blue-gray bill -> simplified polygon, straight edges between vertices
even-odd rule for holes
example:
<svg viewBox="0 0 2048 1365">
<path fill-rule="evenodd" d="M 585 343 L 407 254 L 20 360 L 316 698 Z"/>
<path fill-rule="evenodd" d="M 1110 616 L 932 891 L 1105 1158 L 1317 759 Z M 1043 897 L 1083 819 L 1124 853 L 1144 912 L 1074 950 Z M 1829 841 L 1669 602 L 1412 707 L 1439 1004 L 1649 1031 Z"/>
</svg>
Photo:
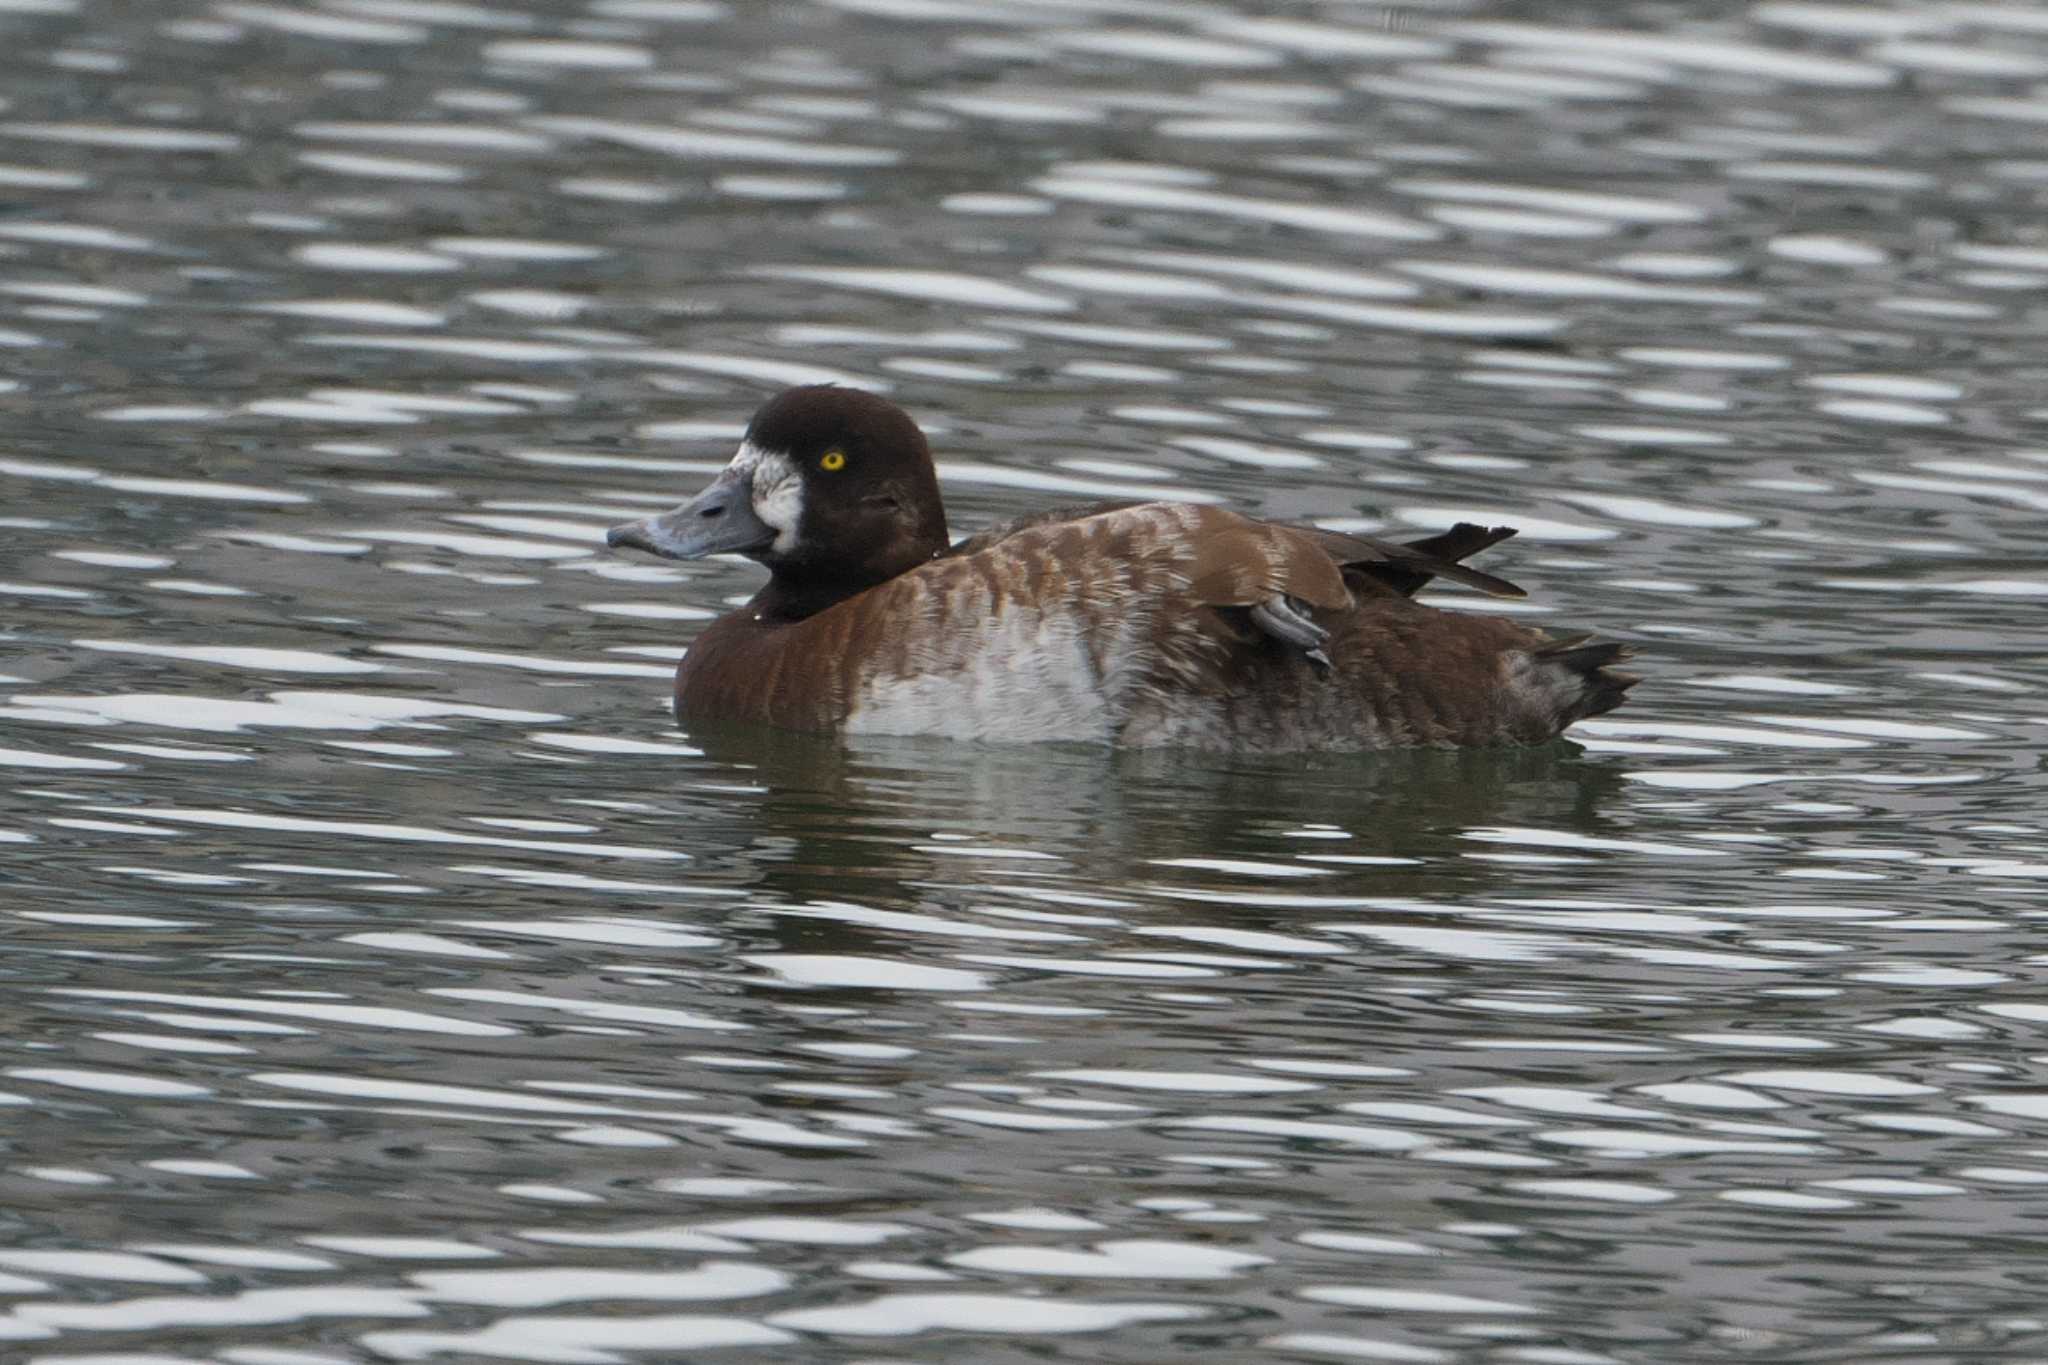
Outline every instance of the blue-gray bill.
<svg viewBox="0 0 2048 1365">
<path fill-rule="evenodd" d="M 754 554 L 769 548 L 778 533 L 755 514 L 752 504 L 752 484 L 749 476 L 729 469 L 694 499 L 668 512 L 612 528 L 607 534 L 608 546 L 636 548 L 666 558 L 689 560 L 725 553 Z"/>
</svg>

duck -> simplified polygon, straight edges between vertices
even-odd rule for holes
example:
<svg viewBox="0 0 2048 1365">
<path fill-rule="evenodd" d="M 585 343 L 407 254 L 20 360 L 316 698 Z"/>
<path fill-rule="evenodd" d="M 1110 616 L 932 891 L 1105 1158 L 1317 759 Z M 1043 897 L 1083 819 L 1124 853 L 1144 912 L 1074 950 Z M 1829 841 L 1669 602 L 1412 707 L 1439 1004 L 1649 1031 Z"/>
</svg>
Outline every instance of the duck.
<svg viewBox="0 0 2048 1365">
<path fill-rule="evenodd" d="M 1420 603 L 1416 591 L 1439 579 L 1507 598 L 1524 590 L 1462 561 L 1516 534 L 1512 527 L 1465 524 L 1403 543 L 1253 516 L 1205 502 L 1119 501 L 1052 507 L 952 542 L 930 443 L 911 416 L 891 400 L 850 386 L 810 385 L 779 392 L 755 412 L 734 455 L 709 486 L 675 509 L 610 529 L 607 544 L 680 561 L 735 554 L 759 562 L 770 576 L 746 604 L 709 623 L 688 646 L 674 677 L 674 714 L 684 729 L 757 726 L 839 736 L 924 736 L 998 743 L 1051 742 L 1262 753 L 1536 745 L 1619 705 L 1638 678 L 1617 668 L 1628 647 L 1585 634 L 1556 637 L 1503 617 Z"/>
</svg>

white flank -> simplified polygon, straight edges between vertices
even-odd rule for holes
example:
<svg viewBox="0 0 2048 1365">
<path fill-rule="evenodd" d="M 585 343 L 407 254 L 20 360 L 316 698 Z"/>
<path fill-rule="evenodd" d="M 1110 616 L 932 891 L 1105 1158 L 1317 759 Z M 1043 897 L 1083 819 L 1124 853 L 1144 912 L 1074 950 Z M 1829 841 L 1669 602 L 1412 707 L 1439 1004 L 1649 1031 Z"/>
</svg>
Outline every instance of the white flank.
<svg viewBox="0 0 2048 1365">
<path fill-rule="evenodd" d="M 1111 698 L 1107 696 L 1081 636 L 1080 623 L 1070 615 L 1013 608 L 993 618 L 949 659 L 932 659 L 911 676 L 874 676 L 862 683 L 845 725 L 849 733 L 996 740 L 1002 742 L 1073 741 L 1106 742 L 1112 738 Z"/>
</svg>

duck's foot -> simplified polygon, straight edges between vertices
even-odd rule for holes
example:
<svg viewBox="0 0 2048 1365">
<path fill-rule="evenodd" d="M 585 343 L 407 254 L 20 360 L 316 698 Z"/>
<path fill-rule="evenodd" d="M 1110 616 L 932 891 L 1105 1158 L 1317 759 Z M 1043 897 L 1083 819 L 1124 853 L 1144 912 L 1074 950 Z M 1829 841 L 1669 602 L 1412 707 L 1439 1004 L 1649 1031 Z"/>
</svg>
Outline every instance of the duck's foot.
<svg viewBox="0 0 2048 1365">
<path fill-rule="evenodd" d="M 1304 657 L 1323 671 L 1334 669 L 1334 663 L 1322 647 L 1329 637 L 1329 631 L 1318 625 L 1305 614 L 1305 605 L 1283 594 L 1277 594 L 1249 608 L 1249 617 L 1253 624 L 1270 637 L 1302 651 Z"/>
</svg>

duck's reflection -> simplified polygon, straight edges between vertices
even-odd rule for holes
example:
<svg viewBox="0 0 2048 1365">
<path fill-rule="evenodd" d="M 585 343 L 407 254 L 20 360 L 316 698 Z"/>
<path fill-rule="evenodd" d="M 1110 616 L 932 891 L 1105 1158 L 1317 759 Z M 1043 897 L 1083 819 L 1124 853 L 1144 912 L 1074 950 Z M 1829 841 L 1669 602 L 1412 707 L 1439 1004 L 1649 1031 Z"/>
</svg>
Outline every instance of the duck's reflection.
<svg viewBox="0 0 2048 1365">
<path fill-rule="evenodd" d="M 890 908 L 911 908 L 943 889 L 1022 884 L 1077 898 L 1116 896 L 1162 876 L 1161 860 L 1232 860 L 1341 878 L 1348 894 L 1406 897 L 1474 894 L 1502 875 L 1500 865 L 1470 858 L 1474 827 L 1531 826 L 1583 835 L 1615 835 L 1604 814 L 1623 780 L 1622 769 L 1566 743 L 1530 748 L 1265 757 L 1051 745 L 983 746 L 933 740 L 847 740 L 749 728 L 692 734 L 707 756 L 697 775 L 690 843 L 701 862 L 777 901 L 857 900 Z"/>
</svg>

